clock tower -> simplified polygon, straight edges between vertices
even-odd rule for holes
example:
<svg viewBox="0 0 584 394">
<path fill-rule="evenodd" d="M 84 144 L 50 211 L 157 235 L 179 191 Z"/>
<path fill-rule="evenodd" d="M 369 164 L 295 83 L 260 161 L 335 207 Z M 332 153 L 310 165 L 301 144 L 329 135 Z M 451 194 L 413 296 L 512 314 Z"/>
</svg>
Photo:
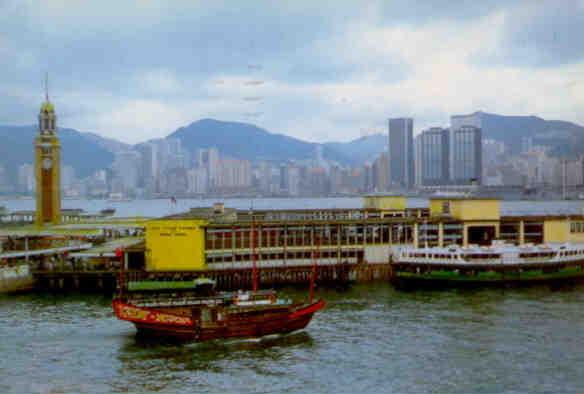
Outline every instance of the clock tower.
<svg viewBox="0 0 584 394">
<path fill-rule="evenodd" d="M 41 106 L 39 117 L 39 132 L 34 142 L 35 156 L 36 196 L 36 224 L 40 226 L 47 224 L 60 224 L 60 144 L 57 137 L 56 118 L 53 104 L 50 102 L 48 92 L 48 84 L 46 81 L 46 87 L 45 100 Z"/>
</svg>

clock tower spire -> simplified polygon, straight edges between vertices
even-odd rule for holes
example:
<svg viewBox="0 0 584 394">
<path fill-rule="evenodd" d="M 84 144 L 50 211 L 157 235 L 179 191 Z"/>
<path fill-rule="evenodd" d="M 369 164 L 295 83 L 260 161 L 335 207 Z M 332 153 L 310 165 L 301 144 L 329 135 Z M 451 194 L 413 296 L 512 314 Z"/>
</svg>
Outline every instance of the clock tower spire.
<svg viewBox="0 0 584 394">
<path fill-rule="evenodd" d="M 37 225 L 42 226 L 46 224 L 60 224 L 60 144 L 57 135 L 56 120 L 56 116 L 53 104 L 49 101 L 48 80 L 48 74 L 45 77 L 45 101 L 42 103 L 38 119 L 39 123 L 39 132 L 34 142 L 35 156 L 36 196 L 36 221 Z"/>
</svg>

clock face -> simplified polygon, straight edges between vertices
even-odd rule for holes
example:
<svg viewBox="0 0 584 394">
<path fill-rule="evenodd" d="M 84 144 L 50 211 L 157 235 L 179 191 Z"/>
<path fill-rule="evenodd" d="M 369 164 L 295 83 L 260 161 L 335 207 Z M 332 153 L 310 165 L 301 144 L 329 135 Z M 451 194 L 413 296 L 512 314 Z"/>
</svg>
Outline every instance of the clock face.
<svg viewBox="0 0 584 394">
<path fill-rule="evenodd" d="M 43 169 L 50 169 L 52 166 L 52 160 L 50 158 L 46 158 L 42 161 L 42 165 Z"/>
</svg>

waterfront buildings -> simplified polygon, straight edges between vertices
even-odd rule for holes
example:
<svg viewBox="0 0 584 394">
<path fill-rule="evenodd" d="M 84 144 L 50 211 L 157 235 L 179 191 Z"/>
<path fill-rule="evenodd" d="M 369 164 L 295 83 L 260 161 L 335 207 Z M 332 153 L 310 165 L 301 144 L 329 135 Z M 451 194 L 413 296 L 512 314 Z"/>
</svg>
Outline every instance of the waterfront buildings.
<svg viewBox="0 0 584 394">
<path fill-rule="evenodd" d="M 208 176 L 208 187 L 211 188 L 216 185 L 218 176 L 220 163 L 219 160 L 219 151 L 215 148 L 210 148 L 206 149 L 199 149 L 197 152 L 197 167 L 206 169 Z"/>
<path fill-rule="evenodd" d="M 139 172 L 141 158 L 140 154 L 133 150 L 127 150 L 116 154 L 112 166 L 112 170 L 113 182 L 115 186 L 115 190 L 112 190 L 113 193 L 120 193 L 126 195 L 133 195 L 138 187 L 140 178 L 140 170 Z"/>
<path fill-rule="evenodd" d="M 35 171 L 34 166 L 28 163 L 26 163 L 18 167 L 17 180 L 18 188 L 17 190 L 22 193 L 33 193 L 35 190 L 35 174 L 34 176 Z"/>
<path fill-rule="evenodd" d="M 187 190 L 189 194 L 200 195 L 205 195 L 208 191 L 209 180 L 208 179 L 208 172 L 205 168 L 199 167 L 198 167 L 187 170 Z"/>
<path fill-rule="evenodd" d="M 292 163 L 288 163 L 280 165 L 280 191 L 281 195 L 286 195 L 294 197 L 300 195 L 300 189 L 301 179 L 300 168 Z"/>
<path fill-rule="evenodd" d="M 565 167 L 563 184 L 567 186 L 579 186 L 584 185 L 584 158 L 580 157 L 578 158 L 562 160 Z"/>
<path fill-rule="evenodd" d="M 372 169 L 372 180 L 373 186 L 370 191 L 379 191 L 377 192 L 389 191 L 390 184 L 389 179 L 389 157 L 388 152 L 382 152 L 377 159 L 373 162 Z"/>
<path fill-rule="evenodd" d="M 412 187 L 414 182 L 414 157 L 413 134 L 413 118 L 393 118 L 388 120 L 389 148 L 389 172 L 390 184 L 394 187 L 408 189 Z"/>
<path fill-rule="evenodd" d="M 242 160 L 226 158 L 222 158 L 220 161 L 219 170 L 214 186 L 215 190 L 220 191 L 232 191 L 245 190 L 251 187 L 251 163 L 247 160 Z"/>
</svg>

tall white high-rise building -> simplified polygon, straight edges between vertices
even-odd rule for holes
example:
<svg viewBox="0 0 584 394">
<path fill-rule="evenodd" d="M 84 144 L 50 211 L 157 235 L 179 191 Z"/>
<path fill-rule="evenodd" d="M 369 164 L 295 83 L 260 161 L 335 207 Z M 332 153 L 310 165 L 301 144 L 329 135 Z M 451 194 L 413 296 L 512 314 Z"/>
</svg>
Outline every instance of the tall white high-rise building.
<svg viewBox="0 0 584 394">
<path fill-rule="evenodd" d="M 206 149 L 199 149 L 197 152 L 197 163 L 198 167 L 204 168 L 207 170 L 209 187 L 213 187 L 217 185 L 220 168 L 220 159 L 218 150 L 213 147 Z"/>
</svg>

